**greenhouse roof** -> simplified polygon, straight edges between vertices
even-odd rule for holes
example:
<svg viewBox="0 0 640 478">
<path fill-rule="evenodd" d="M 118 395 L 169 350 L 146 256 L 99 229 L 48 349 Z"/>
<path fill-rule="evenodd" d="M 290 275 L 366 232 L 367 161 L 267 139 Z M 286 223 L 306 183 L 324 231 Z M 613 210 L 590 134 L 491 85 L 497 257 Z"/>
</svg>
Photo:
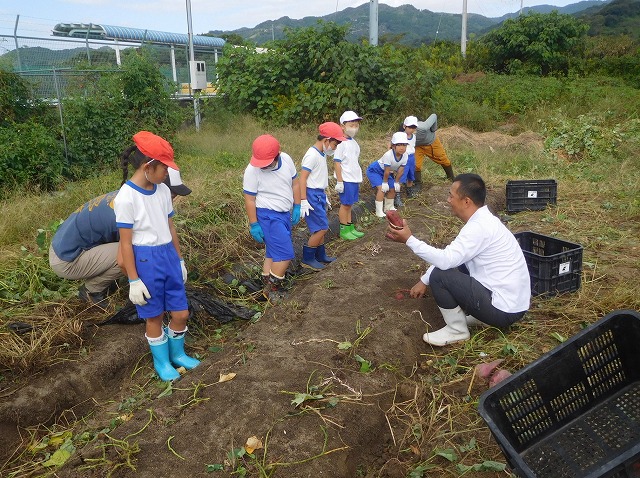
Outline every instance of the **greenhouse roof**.
<svg viewBox="0 0 640 478">
<path fill-rule="evenodd" d="M 61 36 L 79 38 L 89 38 L 93 39 L 129 41 L 136 42 L 149 42 L 158 44 L 175 45 L 188 45 L 189 39 L 187 34 L 173 33 L 151 30 L 127 27 L 94 24 L 76 23 L 59 23 L 54 28 L 52 34 L 55 36 Z M 220 48 L 225 44 L 225 40 L 221 38 L 198 35 L 193 35 L 193 45 L 196 47 L 215 47 Z"/>
</svg>

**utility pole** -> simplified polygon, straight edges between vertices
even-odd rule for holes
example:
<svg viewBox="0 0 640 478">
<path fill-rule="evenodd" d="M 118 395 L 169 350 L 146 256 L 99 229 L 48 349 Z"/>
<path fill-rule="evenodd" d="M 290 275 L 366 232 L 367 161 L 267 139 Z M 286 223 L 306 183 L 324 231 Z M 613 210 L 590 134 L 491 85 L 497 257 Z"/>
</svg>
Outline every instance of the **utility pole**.
<svg viewBox="0 0 640 478">
<path fill-rule="evenodd" d="M 370 0 L 370 11 L 369 34 L 369 41 L 370 45 L 374 46 L 378 46 L 378 0 Z"/>
<path fill-rule="evenodd" d="M 190 61 L 190 84 L 193 85 L 194 83 L 193 73 L 193 69 L 192 65 L 195 60 L 193 41 L 192 19 L 191 12 L 191 0 L 186 0 L 187 15 L 188 31 L 189 53 Z M 194 115 L 196 131 L 200 131 L 200 122 L 199 101 L 197 95 L 194 95 Z"/>
<path fill-rule="evenodd" d="M 463 0 L 462 24 L 461 39 L 461 53 L 464 59 L 466 57 L 466 53 L 467 31 L 467 0 Z"/>
<path fill-rule="evenodd" d="M 521 0 L 521 3 L 519 15 L 521 16 L 523 12 L 523 0 Z"/>
</svg>

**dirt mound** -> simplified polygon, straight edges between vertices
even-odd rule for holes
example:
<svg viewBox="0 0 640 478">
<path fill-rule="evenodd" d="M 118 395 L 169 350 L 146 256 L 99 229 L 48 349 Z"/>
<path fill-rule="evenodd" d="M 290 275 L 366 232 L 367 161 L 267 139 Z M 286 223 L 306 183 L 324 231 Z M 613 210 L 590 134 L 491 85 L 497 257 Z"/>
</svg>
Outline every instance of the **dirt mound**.
<svg viewBox="0 0 640 478">
<path fill-rule="evenodd" d="M 470 148 L 480 151 L 487 150 L 492 152 L 503 150 L 533 152 L 541 152 L 544 146 L 543 141 L 543 137 L 536 133 L 529 131 L 513 136 L 499 132 L 491 132 L 479 133 L 457 126 L 442 128 L 438 130 L 438 135 L 446 146 L 456 149 L 465 148 Z"/>
</svg>

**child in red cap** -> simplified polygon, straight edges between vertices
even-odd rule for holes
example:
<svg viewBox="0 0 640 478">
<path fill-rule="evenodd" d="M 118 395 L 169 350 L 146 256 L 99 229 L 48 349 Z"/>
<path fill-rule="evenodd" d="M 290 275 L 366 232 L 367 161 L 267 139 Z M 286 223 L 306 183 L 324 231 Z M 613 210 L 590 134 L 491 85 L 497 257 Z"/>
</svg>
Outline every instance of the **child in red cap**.
<svg viewBox="0 0 640 478">
<path fill-rule="evenodd" d="M 180 375 L 174 366 L 191 370 L 201 362 L 186 355 L 184 349 L 184 336 L 187 331 L 188 305 L 184 283 L 187 279 L 187 270 L 181 257 L 178 238 L 172 219 L 174 214 L 170 189 L 164 182 L 168 174 L 168 168 L 179 169 L 174 160 L 173 148 L 166 140 L 150 132 L 142 131 L 132 136 L 135 144 L 124 151 L 121 157 L 123 172 L 123 183 L 114 201 L 116 220 L 120 235 L 120 249 L 123 265 L 129 280 L 129 298 L 136 305 L 138 316 L 146 321 L 146 337 L 150 345 L 155 369 L 161 379 L 165 381 L 177 379 Z M 168 328 L 163 328 L 163 318 L 166 310 L 172 314 Z M 131 179 L 127 181 L 129 163 L 136 169 Z"/>
<path fill-rule="evenodd" d="M 276 137 L 266 134 L 255 139 L 252 146 L 252 157 L 244 173 L 243 188 L 246 210 L 250 224 L 250 232 L 255 241 L 266 244 L 262 275 L 265 286 L 263 294 L 266 299 L 276 303 L 284 298 L 283 280 L 290 262 L 294 257 L 294 251 L 291 230 L 300 220 L 301 211 L 299 181 L 294 162 L 288 154 L 280 151 L 280 145 Z M 293 207 L 293 216 L 290 214 Z"/>
<path fill-rule="evenodd" d="M 333 262 L 335 258 L 326 255 L 324 240 L 329 225 L 326 210 L 327 198 L 325 190 L 328 186 L 328 169 L 325 156 L 333 156 L 338 145 L 346 139 L 340 125 L 333 122 L 327 122 L 319 125 L 316 141 L 308 150 L 302 160 L 302 166 L 300 174 L 301 209 L 301 217 L 305 219 L 311 234 L 307 245 L 303 246 L 303 257 L 301 262 L 302 266 L 317 270 L 323 269 L 327 263 Z"/>
</svg>

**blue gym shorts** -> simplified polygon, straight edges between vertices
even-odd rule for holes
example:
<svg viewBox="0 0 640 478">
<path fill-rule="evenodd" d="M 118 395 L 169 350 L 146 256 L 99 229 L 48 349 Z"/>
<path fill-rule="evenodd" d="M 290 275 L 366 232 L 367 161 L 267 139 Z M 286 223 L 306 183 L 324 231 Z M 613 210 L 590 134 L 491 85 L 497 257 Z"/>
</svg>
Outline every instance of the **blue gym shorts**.
<svg viewBox="0 0 640 478">
<path fill-rule="evenodd" d="M 158 246 L 133 246 L 135 264 L 138 275 L 147 288 L 151 297 L 147 299 L 147 304 L 140 306 L 136 306 L 138 316 L 142 319 L 152 318 L 161 315 L 166 311 L 181 311 L 188 310 L 188 304 L 181 270 L 180 259 L 172 242 Z"/>
<path fill-rule="evenodd" d="M 328 220 L 326 210 L 326 195 L 324 189 L 313 189 L 307 188 L 307 200 L 313 209 L 305 219 L 310 232 L 313 233 L 323 230 L 328 230 Z"/>
<path fill-rule="evenodd" d="M 343 182 L 344 186 L 344 192 L 339 194 L 340 201 L 342 205 L 350 206 L 358 202 L 359 198 L 359 189 L 360 183 L 348 182 Z"/>
<path fill-rule="evenodd" d="M 380 166 L 377 161 L 368 166 L 366 173 L 367 177 L 371 185 L 374 189 L 382 185 L 384 174 L 384 170 Z M 389 189 L 393 191 L 395 182 L 392 174 L 390 174 L 388 178 Z"/>
<path fill-rule="evenodd" d="M 293 246 L 291 230 L 292 228 L 290 211 L 279 212 L 264 208 L 257 208 L 257 218 L 264 234 L 264 240 L 266 247 L 265 257 L 276 262 L 291 260 L 295 258 Z"/>
<path fill-rule="evenodd" d="M 408 181 L 415 181 L 415 170 L 416 166 L 415 161 L 415 155 L 416 154 L 412 153 L 408 155 L 408 160 L 406 165 L 402 176 L 400 179 L 400 183 L 404 184 Z"/>
</svg>

